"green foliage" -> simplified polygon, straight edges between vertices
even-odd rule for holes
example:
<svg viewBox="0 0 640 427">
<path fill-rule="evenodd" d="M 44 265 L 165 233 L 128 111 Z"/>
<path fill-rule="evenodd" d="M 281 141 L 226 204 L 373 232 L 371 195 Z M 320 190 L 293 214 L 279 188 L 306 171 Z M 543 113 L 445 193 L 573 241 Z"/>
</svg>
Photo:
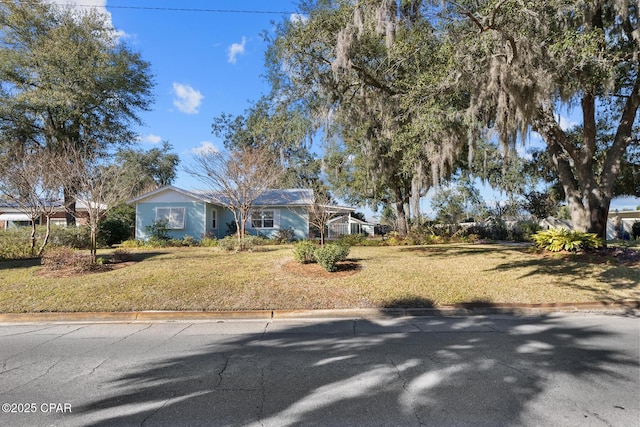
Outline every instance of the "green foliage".
<svg viewBox="0 0 640 427">
<path fill-rule="evenodd" d="M 636 221 L 632 226 L 632 234 L 634 239 L 637 240 L 640 238 L 640 221 Z"/>
<path fill-rule="evenodd" d="M 170 222 L 166 219 L 159 220 L 155 220 L 152 224 L 145 227 L 145 231 L 150 237 L 150 239 L 161 241 L 167 241 L 170 239 L 169 230 L 168 223 Z"/>
<path fill-rule="evenodd" d="M 218 240 L 214 237 L 210 237 L 206 236 L 208 237 L 203 237 L 200 241 L 200 246 L 205 247 L 214 247 L 218 246 Z"/>
<path fill-rule="evenodd" d="M 345 246 L 337 244 L 329 244 L 316 248 L 314 255 L 317 262 L 328 272 L 333 272 L 337 271 L 337 263 L 346 259 L 349 253 L 349 248 Z"/>
<path fill-rule="evenodd" d="M 24 232 L 26 228 L 22 229 L 8 230 L 4 232 L 0 232 L 0 260 L 6 260 L 23 259 L 30 258 L 32 255 L 29 243 L 29 235 Z"/>
<path fill-rule="evenodd" d="M 264 238 L 257 236 L 250 235 L 246 235 L 240 239 L 236 236 L 226 236 L 225 238 L 218 240 L 217 247 L 225 251 L 236 251 L 234 252 L 249 251 L 256 250 L 256 248 L 263 245 L 267 242 Z"/>
<path fill-rule="evenodd" d="M 567 251 L 575 252 L 593 249 L 601 247 L 603 244 L 602 240 L 594 233 L 587 233 L 560 228 L 551 228 L 547 230 L 539 231 L 531 237 L 538 247 L 552 252 Z"/>
<path fill-rule="evenodd" d="M 344 235 L 339 238 L 337 242 L 338 244 L 349 247 L 349 246 L 353 246 L 362 245 L 362 243 L 366 240 L 367 240 L 365 235 L 361 234 L 352 234 L 348 235 Z"/>
<path fill-rule="evenodd" d="M 314 242 L 307 240 L 303 240 L 295 244 L 293 250 L 294 258 L 299 262 L 303 264 L 313 263 L 317 261 L 316 260 L 314 255 L 315 251 L 318 247 Z"/>
<path fill-rule="evenodd" d="M 23 135 L 21 138 L 6 138 L 14 143 L 35 142 L 55 151 L 62 141 L 69 141 L 75 146 L 91 149 L 89 141 L 101 150 L 111 145 L 132 143 L 136 138 L 134 127 L 141 122 L 137 112 L 148 110 L 153 100 L 152 88 L 154 84 L 149 64 L 119 41 L 110 22 L 101 14 L 89 9 L 75 8 L 61 8 L 50 2 L 39 1 L 30 3 L 16 2 L 3 3 L 0 15 L 0 78 L 3 100 L 0 104 L 0 129 L 5 136 Z"/>
<path fill-rule="evenodd" d="M 135 207 L 129 204 L 123 203 L 109 210 L 104 219 L 100 222 L 97 236 L 99 245 L 108 247 L 122 242 L 132 237 L 135 224 Z"/>
<path fill-rule="evenodd" d="M 157 188 L 169 185 L 175 180 L 179 158 L 177 154 L 171 152 L 173 147 L 165 140 L 159 148 L 153 148 L 147 151 L 128 149 L 119 150 L 116 154 L 116 158 L 119 164 L 121 164 L 125 175 L 125 181 L 132 189 L 132 194 L 136 195 Z"/>
<path fill-rule="evenodd" d="M 287 243 L 291 242 L 295 240 L 295 234 L 293 229 L 289 228 L 287 229 L 279 229 L 277 230 L 273 239 L 276 243 L 280 244 Z"/>
</svg>

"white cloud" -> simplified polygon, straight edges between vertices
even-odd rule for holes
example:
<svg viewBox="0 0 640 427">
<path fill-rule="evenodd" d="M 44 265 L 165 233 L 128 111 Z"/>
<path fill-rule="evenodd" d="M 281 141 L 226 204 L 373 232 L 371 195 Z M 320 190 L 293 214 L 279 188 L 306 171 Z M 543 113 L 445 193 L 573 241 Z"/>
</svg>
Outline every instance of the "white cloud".
<svg viewBox="0 0 640 427">
<path fill-rule="evenodd" d="M 124 38 L 129 38 L 128 34 L 122 30 L 118 30 L 113 26 L 111 13 L 106 9 L 107 0 L 50 0 L 51 3 L 62 6 L 66 6 L 77 7 L 81 9 L 95 9 L 106 17 L 107 24 L 113 28 L 115 39 L 120 40 Z"/>
<path fill-rule="evenodd" d="M 198 147 L 194 147 L 191 151 L 193 154 L 197 154 L 216 153 L 220 151 L 212 142 L 208 141 L 202 141 Z"/>
<path fill-rule="evenodd" d="M 237 60 L 237 56 L 244 54 L 246 45 L 246 37 L 242 36 L 242 43 L 233 43 L 228 49 L 228 63 L 236 64 Z"/>
<path fill-rule="evenodd" d="M 173 83 L 174 98 L 173 103 L 176 108 L 180 111 L 187 114 L 197 114 L 202 101 L 204 97 L 200 92 L 185 84 L 177 83 Z"/>
<path fill-rule="evenodd" d="M 559 115 L 558 119 L 558 123 L 560 127 L 563 131 L 566 131 L 576 126 L 578 123 L 564 116 L 560 115 Z"/>
<path fill-rule="evenodd" d="M 142 140 L 142 142 L 150 144 L 154 144 L 154 145 L 159 143 L 162 141 L 162 137 L 153 134 L 149 134 L 140 139 Z"/>
<path fill-rule="evenodd" d="M 289 18 L 290 22 L 295 23 L 304 23 L 308 21 L 308 16 L 301 14 L 296 13 L 292 13 Z"/>
</svg>

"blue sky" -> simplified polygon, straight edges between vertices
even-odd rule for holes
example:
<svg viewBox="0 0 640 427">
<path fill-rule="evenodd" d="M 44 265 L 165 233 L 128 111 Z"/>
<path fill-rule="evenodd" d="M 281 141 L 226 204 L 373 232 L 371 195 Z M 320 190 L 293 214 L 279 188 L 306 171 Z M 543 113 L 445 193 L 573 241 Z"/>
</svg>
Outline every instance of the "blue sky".
<svg viewBox="0 0 640 427">
<path fill-rule="evenodd" d="M 264 69 L 264 53 L 267 46 L 260 34 L 274 30 L 272 22 L 291 18 L 296 9 L 296 0 L 52 0 L 58 3 L 95 7 L 107 13 L 123 41 L 150 63 L 156 81 L 154 110 L 140 114 L 145 124 L 137 130 L 141 134 L 140 148 L 149 149 L 165 141 L 172 144 L 183 165 L 187 164 L 194 150 L 211 146 L 222 148 L 222 141 L 210 132 L 213 118 L 223 113 L 239 115 L 269 89 L 262 76 Z M 197 188 L 200 184 L 180 169 L 175 185 L 184 188 Z M 640 199 L 624 198 L 613 203 L 611 209 L 640 206 Z M 482 194 L 486 201 L 493 201 L 502 197 L 488 188 L 482 188 Z M 570 126 L 574 121 L 568 111 L 560 123 Z M 422 204 L 428 215 L 430 207 L 428 202 Z"/>
<path fill-rule="evenodd" d="M 222 141 L 210 132 L 213 118 L 223 113 L 239 115 L 269 89 L 263 79 L 265 43 L 261 35 L 262 31 L 273 31 L 272 22 L 290 18 L 291 12 L 295 10 L 295 3 L 290 0 L 91 0 L 54 0 L 58 3 L 97 7 L 110 15 L 112 23 L 123 41 L 133 50 L 139 52 L 146 61 L 150 62 L 156 85 L 153 111 L 140 114 L 145 125 L 137 130 L 141 136 L 140 148 L 149 149 L 165 140 L 171 143 L 184 164 L 188 162 L 193 150 L 211 145 L 222 149 Z M 199 184 L 181 170 L 175 185 L 186 188 L 196 188 Z M 289 12 L 287 13 L 254 13 L 261 12 Z M 191 11 L 166 9 L 196 9 Z"/>
</svg>

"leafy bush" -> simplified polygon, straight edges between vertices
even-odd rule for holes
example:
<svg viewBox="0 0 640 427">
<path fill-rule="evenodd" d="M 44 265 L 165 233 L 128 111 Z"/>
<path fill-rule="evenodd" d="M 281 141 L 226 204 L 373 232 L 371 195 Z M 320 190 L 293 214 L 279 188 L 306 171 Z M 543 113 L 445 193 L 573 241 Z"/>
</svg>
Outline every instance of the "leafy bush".
<svg viewBox="0 0 640 427">
<path fill-rule="evenodd" d="M 275 234 L 273 238 L 278 244 L 282 244 L 291 242 L 295 240 L 295 233 L 293 229 L 289 228 L 287 229 L 278 229 Z"/>
<path fill-rule="evenodd" d="M 218 246 L 218 240 L 214 237 L 203 237 L 200 241 L 200 246 L 205 247 L 214 247 Z"/>
<path fill-rule="evenodd" d="M 316 244 L 309 240 L 305 240 L 296 243 L 293 250 L 294 258 L 299 262 L 303 264 L 313 263 L 317 261 L 316 260 L 314 254 L 315 250 L 319 247 Z"/>
<path fill-rule="evenodd" d="M 345 235 L 341 236 L 337 243 L 340 245 L 347 246 L 355 246 L 362 245 L 365 240 L 366 240 L 366 236 L 362 234 L 353 234 L 349 235 Z"/>
<path fill-rule="evenodd" d="M 54 246 L 59 246 L 70 247 L 76 249 L 89 249 L 91 240 L 90 237 L 90 230 L 88 226 L 85 225 L 77 227 L 71 227 L 53 226 L 51 229 L 51 234 L 49 240 L 49 245 Z M 44 234 L 44 229 L 39 230 L 38 234 Z"/>
<path fill-rule="evenodd" d="M 167 241 L 170 239 L 169 230 L 168 224 L 169 224 L 168 220 L 164 219 L 159 220 L 155 220 L 152 224 L 145 227 L 145 231 L 150 237 L 152 239 L 163 241 Z"/>
<path fill-rule="evenodd" d="M 550 228 L 550 229 L 538 232 L 531 237 L 539 248 L 545 249 L 554 252 L 558 252 L 563 250 L 576 252 L 580 250 L 587 250 L 602 247 L 602 240 L 595 234 L 569 230 L 562 228 Z"/>
<path fill-rule="evenodd" d="M 264 238 L 257 236 L 249 235 L 245 235 L 245 237 L 239 240 L 236 236 L 226 236 L 225 238 L 218 240 L 217 246 L 222 249 L 226 251 L 248 251 L 255 250 L 257 246 L 265 245 L 266 242 Z"/>
<path fill-rule="evenodd" d="M 634 240 L 638 240 L 640 237 L 640 221 L 636 221 L 632 226 L 632 233 Z"/>
<path fill-rule="evenodd" d="M 144 247 L 146 246 L 146 242 L 142 240 L 133 239 L 129 239 L 124 241 L 123 241 L 120 246 L 120 247 L 125 248 L 139 248 Z"/>
<path fill-rule="evenodd" d="M 0 233 L 0 259 L 5 259 L 5 260 L 29 258 L 32 256 L 30 250 L 29 241 L 30 229 L 24 228 L 11 229 Z"/>
<path fill-rule="evenodd" d="M 346 259 L 349 253 L 349 248 L 345 246 L 337 244 L 328 244 L 315 249 L 314 256 L 316 260 L 326 271 L 331 272 L 337 271 L 337 263 Z"/>
</svg>

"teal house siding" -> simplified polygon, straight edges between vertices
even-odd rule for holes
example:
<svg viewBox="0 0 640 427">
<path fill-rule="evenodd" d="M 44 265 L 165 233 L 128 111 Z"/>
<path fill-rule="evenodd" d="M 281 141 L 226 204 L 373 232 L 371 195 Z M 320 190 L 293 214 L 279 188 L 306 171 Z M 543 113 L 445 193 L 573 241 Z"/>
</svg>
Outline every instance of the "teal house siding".
<svg viewBox="0 0 640 427">
<path fill-rule="evenodd" d="M 247 230 L 249 234 L 263 236 L 267 238 L 275 238 L 279 230 L 285 230 L 289 229 L 293 231 L 295 239 L 300 240 L 308 238 L 309 225 L 306 210 L 296 207 L 292 208 L 286 207 L 263 207 L 256 208 L 253 210 L 261 210 L 274 211 L 275 215 L 273 227 L 263 228 L 254 228 L 250 218 L 247 222 Z"/>
<path fill-rule="evenodd" d="M 145 227 L 152 225 L 157 220 L 157 208 L 184 208 L 185 215 L 183 227 L 169 230 L 170 238 L 181 239 L 188 235 L 200 240 L 203 236 L 205 217 L 205 210 L 206 202 L 172 202 L 138 203 L 136 210 L 136 239 L 146 240 L 150 237 Z"/>
</svg>

